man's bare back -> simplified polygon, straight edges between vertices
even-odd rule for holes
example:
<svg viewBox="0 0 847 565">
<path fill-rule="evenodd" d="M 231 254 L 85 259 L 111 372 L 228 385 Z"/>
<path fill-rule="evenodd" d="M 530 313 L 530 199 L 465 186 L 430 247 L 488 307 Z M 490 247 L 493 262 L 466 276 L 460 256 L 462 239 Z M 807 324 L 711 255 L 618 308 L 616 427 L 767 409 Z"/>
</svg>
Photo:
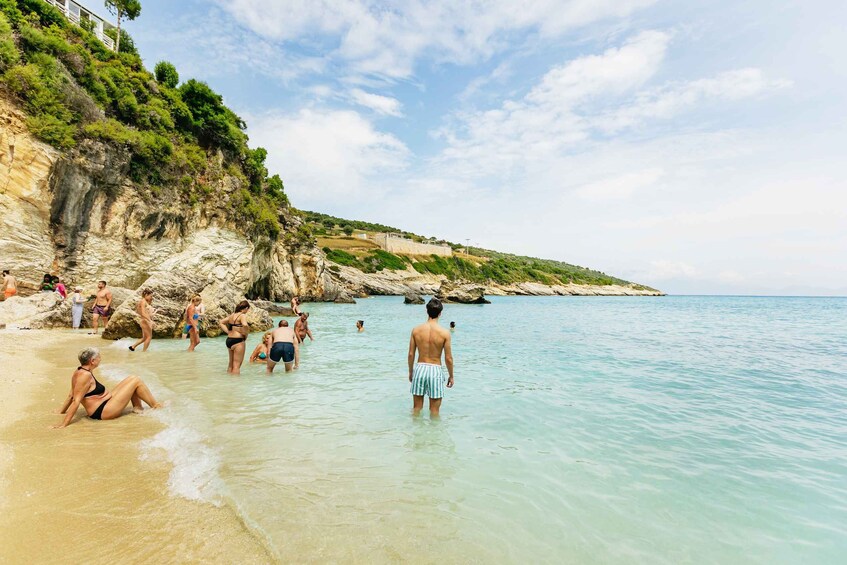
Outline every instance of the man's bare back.
<svg viewBox="0 0 847 565">
<path fill-rule="evenodd" d="M 450 340 L 450 332 L 438 325 L 435 321 L 431 320 L 416 327 L 412 330 L 412 340 L 414 341 L 417 352 L 417 362 L 439 365 L 439 367 L 442 363 L 441 358 L 445 348 L 445 344 Z"/>
<path fill-rule="evenodd" d="M 432 298 L 427 305 L 428 321 L 414 328 L 411 333 L 408 356 L 409 378 L 413 400 L 413 413 L 418 414 L 422 408 L 425 396 L 429 396 L 429 407 L 431 416 L 438 416 L 445 386 L 451 389 L 454 383 L 454 371 L 450 332 L 440 326 L 438 322 L 443 306 L 438 298 Z M 445 383 L 442 367 L 442 353 L 449 376 Z M 418 359 L 415 363 L 415 353 Z"/>
</svg>

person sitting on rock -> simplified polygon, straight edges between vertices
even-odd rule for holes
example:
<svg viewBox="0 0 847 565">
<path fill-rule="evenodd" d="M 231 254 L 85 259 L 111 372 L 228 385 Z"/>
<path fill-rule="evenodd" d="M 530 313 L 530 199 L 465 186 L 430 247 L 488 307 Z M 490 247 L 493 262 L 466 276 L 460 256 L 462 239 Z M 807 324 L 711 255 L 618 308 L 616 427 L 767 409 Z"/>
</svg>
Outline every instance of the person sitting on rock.
<svg viewBox="0 0 847 565">
<path fill-rule="evenodd" d="M 53 292 L 55 289 L 52 279 L 52 275 L 45 273 L 41 286 L 41 290 L 44 292 Z"/>
<path fill-rule="evenodd" d="M 162 405 L 156 401 L 146 384 L 138 376 L 130 376 L 124 379 L 109 392 L 94 376 L 93 371 L 100 365 L 101 357 L 98 348 L 86 348 L 80 352 L 78 357 L 80 364 L 72 376 L 70 393 L 58 413 L 66 415 L 61 424 L 52 427 L 57 428 L 67 427 L 72 421 L 80 404 L 92 420 L 111 420 L 121 416 L 125 407 L 131 403 L 136 414 L 143 411 L 142 401 L 152 408 L 160 408 Z"/>
<path fill-rule="evenodd" d="M 65 286 L 61 278 L 57 276 L 52 276 L 52 282 L 54 287 L 54 291 L 58 293 L 64 301 L 67 297 L 67 291 Z"/>
</svg>

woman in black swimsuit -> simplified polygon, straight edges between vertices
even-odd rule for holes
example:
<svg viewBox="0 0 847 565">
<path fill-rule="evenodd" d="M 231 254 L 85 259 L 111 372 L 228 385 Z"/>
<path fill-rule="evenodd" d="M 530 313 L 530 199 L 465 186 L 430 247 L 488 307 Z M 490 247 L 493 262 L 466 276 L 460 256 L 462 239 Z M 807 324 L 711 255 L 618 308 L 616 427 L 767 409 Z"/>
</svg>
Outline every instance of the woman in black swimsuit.
<svg viewBox="0 0 847 565">
<path fill-rule="evenodd" d="M 69 425 L 73 419 L 79 406 L 82 405 L 89 417 L 96 420 L 108 420 L 120 417 L 128 404 L 132 402 L 133 412 L 139 413 L 143 410 L 142 401 L 146 403 L 152 408 L 162 407 L 155 399 L 148 388 L 138 376 L 130 376 L 123 380 L 110 392 L 93 376 L 93 370 L 99 366 L 101 359 L 97 348 L 85 348 L 78 356 L 80 365 L 72 376 L 71 391 L 58 413 L 66 415 L 62 423 L 53 428 L 63 428 Z"/>
<path fill-rule="evenodd" d="M 250 309 L 250 305 L 248 301 L 244 300 L 237 305 L 233 314 L 219 321 L 219 325 L 224 333 L 228 336 L 226 343 L 229 355 L 229 361 L 227 373 L 234 374 L 240 374 L 240 370 L 245 354 L 246 344 L 246 340 L 249 333 L 249 325 L 246 318 L 246 312 Z"/>
</svg>

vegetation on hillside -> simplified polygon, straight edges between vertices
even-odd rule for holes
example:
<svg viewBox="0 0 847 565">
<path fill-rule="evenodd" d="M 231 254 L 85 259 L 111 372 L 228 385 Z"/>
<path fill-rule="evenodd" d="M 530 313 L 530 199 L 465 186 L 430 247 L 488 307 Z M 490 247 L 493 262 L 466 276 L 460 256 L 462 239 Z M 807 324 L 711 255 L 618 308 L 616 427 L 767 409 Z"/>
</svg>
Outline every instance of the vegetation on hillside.
<svg viewBox="0 0 847 565">
<path fill-rule="evenodd" d="M 171 192 L 191 205 L 211 196 L 216 183 L 228 175 L 240 180 L 241 187 L 232 196 L 233 207 L 253 234 L 275 238 L 280 234 L 279 209 L 288 205 L 282 181 L 277 175 L 270 177 L 264 163 L 267 153 L 263 148 L 249 149 L 243 120 L 223 104 L 222 97 L 203 82 L 191 79 L 179 84 L 178 72 L 169 62 L 158 63 L 155 76 L 145 69 L 129 35 L 121 29 L 120 53 L 109 50 L 89 30 L 70 23 L 59 10 L 42 0 L 0 0 L 0 91 L 25 109 L 29 130 L 40 139 L 60 149 L 70 149 L 87 139 L 98 140 L 130 151 L 130 175 L 145 197 L 157 198 Z"/>
<path fill-rule="evenodd" d="M 511 284 L 525 282 L 536 282 L 549 285 L 566 284 L 601 285 L 631 285 L 632 283 L 601 272 L 562 262 L 508 254 L 477 248 L 465 250 L 463 254 L 450 257 L 432 256 L 400 256 L 381 250 L 363 250 L 357 253 L 351 250 L 336 249 L 328 245 L 323 248 L 328 260 L 338 264 L 357 268 L 368 273 L 380 271 L 384 269 L 395 270 L 406 269 L 410 266 L 420 273 L 443 275 L 452 280 L 465 280 L 482 283 L 491 282 L 502 284 Z M 417 241 L 425 241 L 425 237 L 380 224 L 343 219 L 320 213 L 305 211 L 304 216 L 316 235 L 334 236 L 349 235 L 355 230 L 371 233 L 400 233 Z M 447 242 L 455 251 L 463 246 Z M 633 285 L 639 289 L 648 289 L 639 285 Z"/>
</svg>

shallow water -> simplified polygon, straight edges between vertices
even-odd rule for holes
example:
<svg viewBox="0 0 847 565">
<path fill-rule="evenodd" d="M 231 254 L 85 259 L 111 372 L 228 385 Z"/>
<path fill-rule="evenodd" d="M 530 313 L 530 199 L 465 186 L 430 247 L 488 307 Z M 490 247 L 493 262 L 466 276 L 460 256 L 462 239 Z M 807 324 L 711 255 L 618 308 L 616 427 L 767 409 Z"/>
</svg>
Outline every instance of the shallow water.
<svg viewBox="0 0 847 565">
<path fill-rule="evenodd" d="M 266 376 L 263 366 L 244 364 L 242 376 L 227 376 L 223 339 L 204 340 L 195 354 L 184 353 L 187 341 L 154 341 L 149 353 L 128 353 L 124 340 L 109 346 L 103 373 L 116 378 L 129 373 L 141 373 L 170 405 L 158 415 L 168 427 L 141 445 L 144 458 L 168 458 L 174 465 L 169 487 L 173 495 L 235 507 L 283 560 L 463 562 L 837 563 L 847 552 L 847 299 L 699 297 L 627 298 L 495 298 L 490 306 L 447 306 L 442 323 L 455 320 L 456 385 L 445 398 L 440 421 L 410 415 L 406 359 L 409 329 L 425 317 L 422 306 L 404 306 L 400 297 L 361 299 L 357 305 L 308 304 L 316 340 L 303 346 L 301 371 Z M 366 332 L 355 333 L 356 319 L 364 319 Z M 261 336 L 253 333 L 248 343 L 248 355 Z"/>
</svg>

